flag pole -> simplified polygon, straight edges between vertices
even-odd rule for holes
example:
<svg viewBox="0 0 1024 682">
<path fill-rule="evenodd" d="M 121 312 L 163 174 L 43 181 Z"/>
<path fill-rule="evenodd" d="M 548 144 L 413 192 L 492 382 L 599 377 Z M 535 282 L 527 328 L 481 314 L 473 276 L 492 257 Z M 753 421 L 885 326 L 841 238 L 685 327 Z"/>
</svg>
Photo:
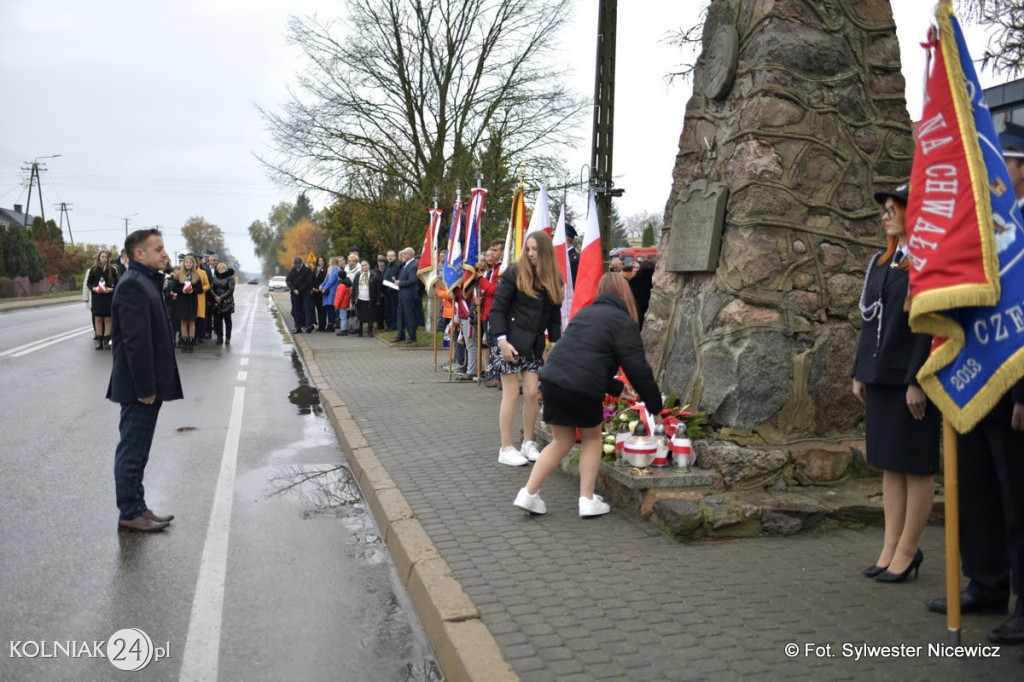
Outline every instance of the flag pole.
<svg viewBox="0 0 1024 682">
<path fill-rule="evenodd" d="M 957 435 L 949 419 L 943 416 L 943 448 L 945 511 L 945 556 L 947 603 L 947 633 L 949 644 L 960 645 L 961 623 L 960 577 L 959 546 L 959 515 Z"/>
<path fill-rule="evenodd" d="M 478 301 L 476 320 L 476 333 L 477 355 L 476 380 L 479 386 L 482 382 L 482 338 L 481 334 L 482 326 L 482 308 Z M 479 161 L 476 175 L 477 189 L 482 188 L 482 174 L 479 169 Z M 482 229 L 478 226 L 480 236 L 477 241 L 478 249 L 482 246 Z M 476 284 L 476 291 L 479 292 L 479 286 Z M 480 259 L 478 253 L 477 258 L 478 265 Z M 474 281 L 479 278 L 477 276 Z"/>
<path fill-rule="evenodd" d="M 448 371 L 448 382 L 453 381 L 453 374 L 454 352 L 456 343 L 454 319 L 454 314 L 452 319 L 449 323 L 449 335 L 450 339 L 449 344 Z M 458 180 L 456 183 L 456 204 L 461 203 L 461 188 Z M 454 304 L 454 295 L 450 289 L 448 292 Z M 449 259 L 452 254 L 448 254 Z"/>
<path fill-rule="evenodd" d="M 440 301 L 435 288 L 432 293 L 434 298 L 432 309 L 432 337 L 434 368 L 436 373 L 438 364 L 437 325 L 438 306 Z M 434 237 L 431 244 L 432 252 L 431 250 L 430 261 L 435 271 L 435 283 L 436 281 L 436 260 L 437 250 L 436 237 Z M 433 197 L 433 207 L 436 211 L 439 206 L 439 188 L 435 186 Z M 433 216 L 431 219 L 431 226 L 433 221 Z M 432 230 L 432 227 L 427 228 Z"/>
<path fill-rule="evenodd" d="M 960 561 L 958 455 L 957 434 L 948 418 L 943 415 L 942 426 L 943 464 L 944 470 L 944 519 L 947 622 L 947 641 L 953 645 L 959 645 L 961 640 L 962 610 L 960 587 Z M 928 83 L 931 72 L 932 49 L 926 49 L 926 63 L 924 73 L 924 92 L 928 93 Z M 932 44 L 939 40 L 938 32 L 935 27 L 930 27 L 928 35 L 928 43 Z M 940 0 L 940 4 L 951 8 L 951 0 Z"/>
</svg>

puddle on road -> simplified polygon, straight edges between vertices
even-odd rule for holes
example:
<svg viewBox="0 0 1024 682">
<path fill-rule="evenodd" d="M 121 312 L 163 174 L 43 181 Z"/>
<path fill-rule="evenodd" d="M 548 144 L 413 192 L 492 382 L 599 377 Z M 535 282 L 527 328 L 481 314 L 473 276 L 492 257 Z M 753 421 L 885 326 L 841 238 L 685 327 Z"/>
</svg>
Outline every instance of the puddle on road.
<svg viewBox="0 0 1024 682">
<path fill-rule="evenodd" d="M 277 468 L 267 477 L 265 495 L 266 499 L 283 499 L 300 504 L 302 518 L 308 519 L 326 515 L 341 517 L 349 515 L 351 509 L 358 504 L 360 508 L 359 513 L 363 513 L 364 508 L 362 495 L 354 478 L 348 468 L 342 465 L 326 466 L 313 466 L 293 466 Z"/>
</svg>

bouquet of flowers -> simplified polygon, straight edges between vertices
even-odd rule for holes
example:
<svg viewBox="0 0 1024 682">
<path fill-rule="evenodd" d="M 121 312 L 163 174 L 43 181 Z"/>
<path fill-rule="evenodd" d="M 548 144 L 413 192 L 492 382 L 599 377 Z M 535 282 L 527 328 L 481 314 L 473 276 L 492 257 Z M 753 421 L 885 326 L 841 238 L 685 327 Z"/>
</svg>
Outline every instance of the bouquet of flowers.
<svg viewBox="0 0 1024 682">
<path fill-rule="evenodd" d="M 616 457 L 615 448 L 615 437 L 624 423 L 632 431 L 641 418 L 642 413 L 645 408 L 644 404 L 636 399 L 606 395 L 604 403 L 603 423 L 604 437 L 602 458 L 608 461 L 614 461 Z M 706 413 L 688 411 L 689 405 L 680 406 L 679 397 L 673 394 L 664 399 L 664 406 L 660 414 L 667 436 L 671 438 L 680 424 L 684 425 L 687 434 L 692 440 L 706 436 L 709 425 Z M 635 395 L 627 383 L 627 389 L 624 394 Z M 625 379 L 619 375 L 620 381 Z"/>
</svg>

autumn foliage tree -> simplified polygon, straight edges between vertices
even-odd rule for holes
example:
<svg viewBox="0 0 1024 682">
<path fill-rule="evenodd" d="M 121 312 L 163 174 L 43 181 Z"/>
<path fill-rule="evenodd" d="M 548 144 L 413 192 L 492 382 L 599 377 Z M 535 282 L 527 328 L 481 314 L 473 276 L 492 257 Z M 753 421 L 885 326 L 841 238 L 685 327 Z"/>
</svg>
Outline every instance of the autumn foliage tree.
<svg viewBox="0 0 1024 682">
<path fill-rule="evenodd" d="M 291 268 L 294 258 L 299 257 L 305 261 L 310 253 L 317 255 L 327 255 L 328 243 L 326 234 L 314 225 L 310 218 L 302 218 L 294 225 L 286 229 L 283 234 L 282 244 L 278 257 L 278 264 L 285 268 Z"/>
</svg>

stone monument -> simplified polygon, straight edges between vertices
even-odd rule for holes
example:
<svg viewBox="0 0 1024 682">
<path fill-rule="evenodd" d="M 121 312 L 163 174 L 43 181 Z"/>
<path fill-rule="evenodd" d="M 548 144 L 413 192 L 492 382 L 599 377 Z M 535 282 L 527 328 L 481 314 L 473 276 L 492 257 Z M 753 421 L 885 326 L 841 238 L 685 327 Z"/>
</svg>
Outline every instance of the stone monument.
<svg viewBox="0 0 1024 682">
<path fill-rule="evenodd" d="M 816 441 L 824 447 L 860 437 L 862 408 L 852 394 L 850 376 L 860 321 L 858 302 L 867 259 L 885 243 L 873 192 L 893 187 L 909 177 L 913 147 L 895 28 L 888 0 L 714 0 L 703 33 L 704 50 L 695 71 L 694 94 L 688 104 L 666 214 L 650 307 L 643 331 L 648 356 L 666 392 L 674 392 L 697 409 L 707 412 L 722 437 L 748 445 L 779 445 L 794 455 L 800 441 Z M 706 201 L 711 187 L 721 199 L 721 213 Z"/>
</svg>

